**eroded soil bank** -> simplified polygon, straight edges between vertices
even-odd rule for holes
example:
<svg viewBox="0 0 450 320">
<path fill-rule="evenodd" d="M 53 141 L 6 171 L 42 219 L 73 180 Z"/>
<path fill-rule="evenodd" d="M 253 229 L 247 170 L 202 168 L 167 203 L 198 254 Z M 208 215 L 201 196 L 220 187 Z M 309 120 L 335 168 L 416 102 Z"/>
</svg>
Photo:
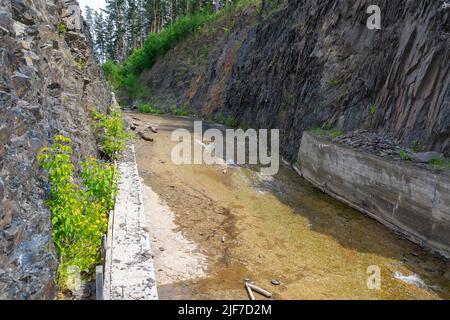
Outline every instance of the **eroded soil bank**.
<svg viewBox="0 0 450 320">
<path fill-rule="evenodd" d="M 273 292 L 275 299 L 429 299 L 450 298 L 450 264 L 433 256 L 364 215 L 326 196 L 285 166 L 274 178 L 265 178 L 248 168 L 198 165 L 174 166 L 170 158 L 172 148 L 171 131 L 177 128 L 192 129 L 192 120 L 181 118 L 140 114 L 127 114 L 159 128 L 159 133 L 153 135 L 154 142 L 142 140 L 136 141 L 137 162 L 144 185 L 144 197 L 153 248 L 159 297 L 163 299 L 248 299 L 242 281 L 247 278 L 253 280 L 256 284 Z M 377 265 L 381 270 L 381 290 L 368 290 L 367 285 L 367 267 Z M 280 285 L 271 285 L 273 279 L 279 280 Z"/>
</svg>

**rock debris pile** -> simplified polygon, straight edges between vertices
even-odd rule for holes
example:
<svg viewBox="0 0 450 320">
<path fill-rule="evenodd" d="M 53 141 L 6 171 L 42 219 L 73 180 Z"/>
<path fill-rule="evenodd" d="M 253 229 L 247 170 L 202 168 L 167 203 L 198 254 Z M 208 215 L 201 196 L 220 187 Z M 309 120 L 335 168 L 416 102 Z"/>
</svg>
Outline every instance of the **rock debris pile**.
<svg viewBox="0 0 450 320">
<path fill-rule="evenodd" d="M 369 153 L 384 157 L 388 157 L 395 160 L 409 160 L 418 163 L 428 164 L 435 160 L 445 160 L 444 156 L 440 153 L 433 151 L 419 152 L 415 152 L 409 148 L 402 146 L 392 134 L 388 133 L 381 133 L 373 132 L 363 129 L 356 129 L 358 130 L 350 131 L 332 140 L 336 142 Z"/>
<path fill-rule="evenodd" d="M 394 136 L 388 133 L 381 133 L 371 132 L 367 130 L 363 129 L 357 129 L 359 130 L 352 131 L 345 134 L 336 138 L 335 141 L 339 143 L 344 144 L 353 148 L 359 149 L 363 151 L 381 156 L 399 156 L 401 150 L 404 149 L 400 144 L 394 137 Z"/>
</svg>

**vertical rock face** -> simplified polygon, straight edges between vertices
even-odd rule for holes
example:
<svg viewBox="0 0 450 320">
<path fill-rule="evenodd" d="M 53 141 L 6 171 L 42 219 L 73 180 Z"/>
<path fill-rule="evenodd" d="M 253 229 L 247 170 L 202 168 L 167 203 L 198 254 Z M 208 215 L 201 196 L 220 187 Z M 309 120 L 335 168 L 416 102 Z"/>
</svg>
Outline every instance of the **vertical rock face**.
<svg viewBox="0 0 450 320">
<path fill-rule="evenodd" d="M 195 58 L 188 53 L 201 51 L 184 43 L 158 61 L 152 69 L 143 74 L 141 80 L 160 101 L 169 96 L 180 105 L 189 105 L 201 110 L 204 116 L 217 111 L 238 119 L 241 124 L 265 128 L 279 128 L 281 132 L 281 149 L 286 158 L 295 159 L 300 144 L 302 132 L 310 128 L 327 124 L 346 130 L 361 128 L 391 132 L 405 144 L 417 144 L 425 151 L 435 150 L 450 155 L 450 6 L 445 6 L 441 0 L 363 0 L 357 1 L 315 0 L 291 0 L 285 2 L 277 11 L 260 16 L 257 23 L 249 26 L 250 17 L 242 25 L 236 24 L 226 37 L 218 37 L 216 49 L 210 53 L 208 64 L 186 67 Z M 368 7 L 376 3 L 381 9 L 381 30 L 367 29 Z"/>
<path fill-rule="evenodd" d="M 94 59 L 89 38 L 76 1 L 50 0 L 0 0 L 0 219 L 0 299 L 33 299 L 52 298 L 56 295 L 54 281 L 57 264 L 56 254 L 51 235 L 51 216 L 44 203 L 48 188 L 45 172 L 40 170 L 37 156 L 40 149 L 51 143 L 53 136 L 58 133 L 72 137 L 78 158 L 97 154 L 95 139 L 91 127 L 90 111 L 95 108 L 106 112 L 111 102 L 111 94 Z"/>
<path fill-rule="evenodd" d="M 438 0 L 409 1 L 403 0 L 384 0 L 338 1 L 330 0 L 308 1 L 290 0 L 285 9 L 280 10 L 255 27 L 249 34 L 238 52 L 226 90 L 225 109 L 242 121 L 263 127 L 277 127 L 281 129 L 283 154 L 293 158 L 298 149 L 303 130 L 326 123 L 345 129 L 366 128 L 392 132 L 405 144 L 419 143 L 422 149 L 440 151 L 450 157 L 450 8 Z M 365 24 L 369 16 L 366 11 L 371 4 L 376 4 L 381 8 L 382 30 L 369 30 Z"/>
</svg>

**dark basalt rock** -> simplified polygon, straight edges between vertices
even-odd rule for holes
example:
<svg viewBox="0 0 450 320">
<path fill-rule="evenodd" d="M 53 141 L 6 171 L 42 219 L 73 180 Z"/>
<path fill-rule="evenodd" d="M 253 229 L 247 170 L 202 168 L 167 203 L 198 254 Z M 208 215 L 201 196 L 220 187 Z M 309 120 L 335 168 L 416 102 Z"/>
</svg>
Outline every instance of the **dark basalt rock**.
<svg viewBox="0 0 450 320">
<path fill-rule="evenodd" d="M 328 123 L 345 130 L 364 128 L 391 133 L 407 146 L 419 140 L 424 150 L 434 150 L 450 155 L 450 26 L 450 8 L 444 8 L 441 1 L 418 1 L 384 0 L 377 3 L 382 11 L 382 30 L 369 30 L 366 26 L 366 8 L 373 3 L 369 1 L 336 1 L 332 0 L 304 1 L 291 0 L 285 9 L 280 10 L 254 28 L 248 35 L 238 52 L 226 90 L 225 109 L 242 122 L 262 127 L 280 128 L 282 136 L 282 152 L 292 158 L 297 153 L 303 130 Z"/>
<path fill-rule="evenodd" d="M 418 152 L 420 153 L 416 153 L 412 154 L 412 160 L 417 162 L 424 163 L 429 163 L 433 160 L 443 160 L 443 156 L 441 153 L 435 152 Z"/>
</svg>

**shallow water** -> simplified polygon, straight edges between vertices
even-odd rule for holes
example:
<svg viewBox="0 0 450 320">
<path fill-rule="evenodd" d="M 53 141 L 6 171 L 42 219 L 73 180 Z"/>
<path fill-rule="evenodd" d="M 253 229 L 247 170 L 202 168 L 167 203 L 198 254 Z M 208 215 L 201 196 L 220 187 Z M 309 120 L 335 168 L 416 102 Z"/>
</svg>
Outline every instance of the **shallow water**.
<svg viewBox="0 0 450 320">
<path fill-rule="evenodd" d="M 172 130 L 182 127 L 192 130 L 192 120 L 177 117 L 130 114 L 158 127 L 159 131 L 154 142 L 136 141 L 136 148 L 139 170 L 145 184 L 152 188 L 174 213 L 176 229 L 172 232 L 181 232 L 185 238 L 196 244 L 198 253 L 206 257 L 206 275 L 190 275 L 183 269 L 178 270 L 186 280 L 159 284 L 158 291 L 161 299 L 248 299 L 243 283 L 244 279 L 250 279 L 260 286 L 272 292 L 274 299 L 429 299 L 450 298 L 450 265 L 401 237 L 375 221 L 329 197 L 313 187 L 288 167 L 281 167 L 279 172 L 274 178 L 266 178 L 250 168 L 197 165 L 175 166 L 170 160 L 171 149 L 176 144 L 169 139 Z M 377 266 L 381 272 L 381 289 L 368 289 L 367 283 L 368 277 L 367 271 L 370 266 Z M 164 278 L 164 269 L 158 269 L 156 277 Z M 279 279 L 280 285 L 271 285 L 271 279 Z M 158 266 L 158 255 L 154 262 Z"/>
</svg>

